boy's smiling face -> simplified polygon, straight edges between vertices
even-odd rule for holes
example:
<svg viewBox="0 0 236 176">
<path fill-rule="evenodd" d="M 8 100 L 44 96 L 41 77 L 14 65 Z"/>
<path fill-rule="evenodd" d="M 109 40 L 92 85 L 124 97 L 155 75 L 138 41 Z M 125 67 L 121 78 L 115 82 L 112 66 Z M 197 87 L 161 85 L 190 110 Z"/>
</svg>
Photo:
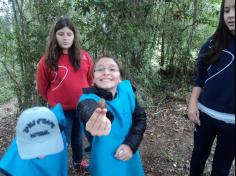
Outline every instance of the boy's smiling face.
<svg viewBox="0 0 236 176">
<path fill-rule="evenodd" d="M 112 93 L 114 97 L 114 94 L 115 96 L 117 86 L 121 81 L 122 80 L 119 68 L 115 61 L 113 59 L 106 57 L 102 58 L 101 58 L 95 66 L 94 71 L 94 84 L 98 87 L 108 91 Z"/>
</svg>

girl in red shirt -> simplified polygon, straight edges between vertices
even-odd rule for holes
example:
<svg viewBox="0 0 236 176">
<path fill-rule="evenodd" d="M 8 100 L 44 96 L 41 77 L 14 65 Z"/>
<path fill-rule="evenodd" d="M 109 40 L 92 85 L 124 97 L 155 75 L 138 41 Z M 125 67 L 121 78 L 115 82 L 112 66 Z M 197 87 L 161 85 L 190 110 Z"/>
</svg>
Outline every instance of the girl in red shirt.
<svg viewBox="0 0 236 176">
<path fill-rule="evenodd" d="M 77 36 L 75 28 L 69 18 L 65 17 L 60 17 L 53 27 L 50 34 L 48 43 L 45 54 L 41 58 L 38 64 L 37 69 L 37 88 L 41 96 L 48 102 L 51 107 L 54 107 L 58 102 L 62 105 L 66 119 L 66 127 L 65 131 L 67 139 L 69 145 L 71 140 L 72 155 L 74 166 L 79 166 L 81 169 L 82 156 L 82 132 L 80 123 L 79 118 L 76 118 L 76 106 L 79 99 L 82 94 L 82 89 L 92 86 L 92 76 L 93 62 L 91 58 L 87 52 L 81 49 Z"/>
</svg>

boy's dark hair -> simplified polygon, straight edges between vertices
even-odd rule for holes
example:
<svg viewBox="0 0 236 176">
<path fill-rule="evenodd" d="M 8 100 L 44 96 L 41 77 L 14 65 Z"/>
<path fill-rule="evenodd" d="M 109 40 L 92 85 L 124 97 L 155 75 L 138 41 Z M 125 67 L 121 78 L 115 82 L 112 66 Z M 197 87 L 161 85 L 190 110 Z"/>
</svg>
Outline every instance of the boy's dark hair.
<svg viewBox="0 0 236 176">
<path fill-rule="evenodd" d="M 212 37 L 212 39 L 211 48 L 208 49 L 206 53 L 205 53 L 201 56 L 204 62 L 208 64 L 211 64 L 217 62 L 219 58 L 220 52 L 228 47 L 228 42 L 230 39 L 232 35 L 225 22 L 224 17 L 224 10 L 225 0 L 222 0 L 222 4 L 221 5 L 219 22 L 218 26 L 215 32 Z"/>
<path fill-rule="evenodd" d="M 69 18 L 63 16 L 62 18 L 61 16 L 53 26 L 51 30 L 49 38 L 48 43 L 45 54 L 46 63 L 50 69 L 55 70 L 59 69 L 58 68 L 58 62 L 61 55 L 63 51 L 61 47 L 58 45 L 56 37 L 56 32 L 61 29 L 65 27 L 67 27 L 74 32 L 74 41 L 72 45 L 69 49 L 68 52 L 70 61 L 75 70 L 78 70 L 80 67 L 80 59 L 81 49 L 77 36 L 75 28 L 73 24 Z"/>
<path fill-rule="evenodd" d="M 121 64 L 119 63 L 117 58 L 113 55 L 109 54 L 105 53 L 107 54 L 104 54 L 96 58 L 94 63 L 93 72 L 94 72 L 95 67 L 98 62 L 102 59 L 105 58 L 109 58 L 113 60 L 117 65 L 119 69 L 122 80 L 125 76 L 125 73 L 123 68 Z"/>
</svg>

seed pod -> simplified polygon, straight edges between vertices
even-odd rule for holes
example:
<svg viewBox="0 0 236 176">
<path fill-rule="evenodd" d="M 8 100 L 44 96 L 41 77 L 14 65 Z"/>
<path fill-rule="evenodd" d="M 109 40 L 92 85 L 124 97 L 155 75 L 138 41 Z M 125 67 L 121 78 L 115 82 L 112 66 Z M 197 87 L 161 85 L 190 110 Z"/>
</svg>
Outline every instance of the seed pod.
<svg viewBox="0 0 236 176">
<path fill-rule="evenodd" d="M 100 108 L 103 109 L 107 106 L 106 105 L 105 99 L 101 98 L 98 103 Z"/>
</svg>

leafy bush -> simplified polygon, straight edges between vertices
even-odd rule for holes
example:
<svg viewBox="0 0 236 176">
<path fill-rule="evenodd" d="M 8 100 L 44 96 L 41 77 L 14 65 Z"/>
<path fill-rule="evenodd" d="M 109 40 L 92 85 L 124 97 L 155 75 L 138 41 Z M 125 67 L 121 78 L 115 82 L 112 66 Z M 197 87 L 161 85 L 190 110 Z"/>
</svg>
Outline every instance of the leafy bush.
<svg viewBox="0 0 236 176">
<path fill-rule="evenodd" d="M 13 96 L 13 91 L 12 91 L 10 83 L 8 78 L 4 78 L 3 76 L 5 75 L 0 75 L 1 84 L 0 89 L 0 104 L 3 103 L 8 102 L 12 97 L 13 99 L 14 94 Z"/>
</svg>

